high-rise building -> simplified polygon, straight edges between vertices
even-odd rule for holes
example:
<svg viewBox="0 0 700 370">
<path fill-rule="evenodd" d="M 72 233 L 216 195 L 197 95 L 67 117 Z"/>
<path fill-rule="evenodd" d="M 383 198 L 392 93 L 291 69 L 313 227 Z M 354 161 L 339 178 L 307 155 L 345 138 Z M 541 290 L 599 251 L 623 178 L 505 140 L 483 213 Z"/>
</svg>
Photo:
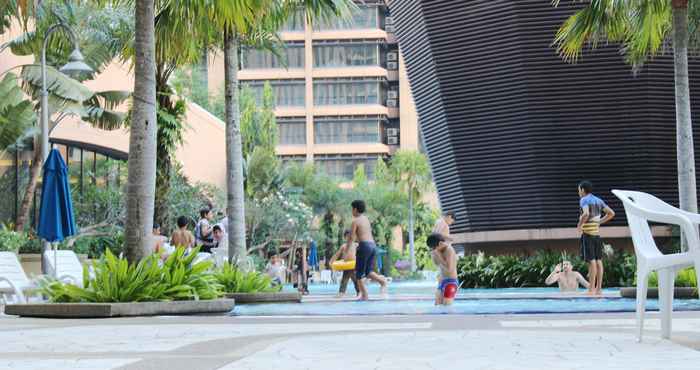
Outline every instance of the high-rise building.
<svg viewBox="0 0 700 370">
<path fill-rule="evenodd" d="M 320 169 L 329 175 L 343 179 L 350 179 L 358 165 L 363 164 L 370 177 L 378 158 L 388 156 L 399 148 L 418 148 L 418 133 L 417 118 L 394 32 L 392 19 L 384 1 L 375 1 L 358 1 L 358 9 L 349 20 L 336 19 L 309 25 L 301 11 L 290 18 L 280 35 L 286 47 L 281 51 L 282 59 L 269 51 L 243 49 L 241 53 L 241 69 L 238 75 L 241 84 L 249 86 L 261 100 L 264 83 L 270 81 L 276 101 L 276 116 L 279 129 L 279 143 L 277 154 L 285 161 L 314 161 Z M 218 58 L 210 72 L 210 80 L 221 81 L 223 58 Z"/>
</svg>

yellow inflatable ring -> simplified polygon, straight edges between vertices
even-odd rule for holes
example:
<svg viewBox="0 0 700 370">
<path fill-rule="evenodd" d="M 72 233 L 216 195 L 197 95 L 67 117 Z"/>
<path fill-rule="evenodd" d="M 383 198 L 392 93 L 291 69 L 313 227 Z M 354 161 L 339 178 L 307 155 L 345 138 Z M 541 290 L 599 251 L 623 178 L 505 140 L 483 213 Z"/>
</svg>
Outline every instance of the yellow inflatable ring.
<svg viewBox="0 0 700 370">
<path fill-rule="evenodd" d="M 338 260 L 331 264 L 331 269 L 335 271 L 354 270 L 355 268 L 356 262 L 355 260 L 347 261 L 342 260 Z"/>
</svg>

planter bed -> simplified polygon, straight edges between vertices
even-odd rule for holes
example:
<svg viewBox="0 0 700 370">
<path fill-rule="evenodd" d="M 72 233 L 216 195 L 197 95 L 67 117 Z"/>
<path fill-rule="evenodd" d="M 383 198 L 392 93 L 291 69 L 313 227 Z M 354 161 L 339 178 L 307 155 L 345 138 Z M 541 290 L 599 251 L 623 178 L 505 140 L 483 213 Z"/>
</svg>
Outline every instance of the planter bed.
<svg viewBox="0 0 700 370">
<path fill-rule="evenodd" d="M 674 290 L 674 298 L 681 299 L 697 299 L 698 297 L 697 288 L 680 287 L 676 287 Z M 620 293 L 622 297 L 627 298 L 636 298 L 636 287 L 624 287 L 620 289 Z M 658 288 L 648 288 L 647 294 L 647 298 L 658 298 Z"/>
<path fill-rule="evenodd" d="M 218 299 L 216 300 L 157 302 L 115 303 L 46 303 L 12 304 L 5 306 L 5 314 L 27 317 L 62 318 L 101 318 L 127 316 L 181 315 L 213 313 L 228 313 L 234 308 L 235 299 Z"/>
<path fill-rule="evenodd" d="M 301 294 L 298 292 L 279 292 L 275 293 L 230 293 L 225 295 L 226 297 L 235 299 L 235 302 L 239 304 L 254 303 L 287 303 L 289 302 L 300 303 L 302 298 Z"/>
</svg>

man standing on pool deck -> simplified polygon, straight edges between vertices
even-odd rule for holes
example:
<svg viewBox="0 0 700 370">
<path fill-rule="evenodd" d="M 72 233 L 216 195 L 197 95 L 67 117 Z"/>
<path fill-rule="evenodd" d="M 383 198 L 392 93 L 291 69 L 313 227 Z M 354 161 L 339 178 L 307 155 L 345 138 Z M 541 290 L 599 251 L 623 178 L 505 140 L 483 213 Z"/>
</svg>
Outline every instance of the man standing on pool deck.
<svg viewBox="0 0 700 370">
<path fill-rule="evenodd" d="M 581 215 L 577 226 L 577 230 L 581 235 L 581 250 L 582 258 L 588 263 L 589 269 L 589 289 L 588 294 L 593 295 L 601 295 L 602 291 L 603 270 L 602 255 L 603 244 L 599 234 L 599 226 L 608 222 L 615 216 L 615 213 L 604 201 L 592 194 L 593 184 L 588 181 L 581 181 L 578 186 L 578 191 L 580 198 Z M 601 218 L 603 212 L 605 216 Z"/>
<path fill-rule="evenodd" d="M 353 240 L 357 240 L 358 244 L 356 252 L 356 266 L 355 271 L 360 293 L 360 300 L 368 300 L 368 293 L 365 279 L 368 278 L 377 282 L 381 285 L 381 294 L 385 296 L 387 283 L 385 278 L 373 271 L 376 254 L 375 244 L 372 234 L 370 221 L 364 214 L 366 207 L 365 202 L 361 200 L 356 200 L 351 203 L 353 219 L 351 227 L 351 232 L 347 237 L 346 245 L 352 245 Z"/>
<path fill-rule="evenodd" d="M 430 249 L 433 262 L 439 267 L 440 271 L 439 281 L 435 303 L 437 305 L 451 305 L 456 295 L 459 286 L 457 278 L 457 256 L 455 251 L 452 246 L 448 244 L 445 237 L 439 233 L 433 233 L 427 237 L 427 244 Z"/>
</svg>

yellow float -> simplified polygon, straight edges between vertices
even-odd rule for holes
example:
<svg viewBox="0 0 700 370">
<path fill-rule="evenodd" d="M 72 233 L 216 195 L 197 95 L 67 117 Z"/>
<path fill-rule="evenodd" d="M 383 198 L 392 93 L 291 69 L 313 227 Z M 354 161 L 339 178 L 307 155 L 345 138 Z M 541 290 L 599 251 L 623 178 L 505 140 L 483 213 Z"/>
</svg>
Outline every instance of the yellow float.
<svg viewBox="0 0 700 370">
<path fill-rule="evenodd" d="M 355 270 L 356 261 L 355 260 L 345 261 L 343 260 L 339 260 L 334 262 L 331 264 L 331 269 L 335 271 Z"/>
</svg>

